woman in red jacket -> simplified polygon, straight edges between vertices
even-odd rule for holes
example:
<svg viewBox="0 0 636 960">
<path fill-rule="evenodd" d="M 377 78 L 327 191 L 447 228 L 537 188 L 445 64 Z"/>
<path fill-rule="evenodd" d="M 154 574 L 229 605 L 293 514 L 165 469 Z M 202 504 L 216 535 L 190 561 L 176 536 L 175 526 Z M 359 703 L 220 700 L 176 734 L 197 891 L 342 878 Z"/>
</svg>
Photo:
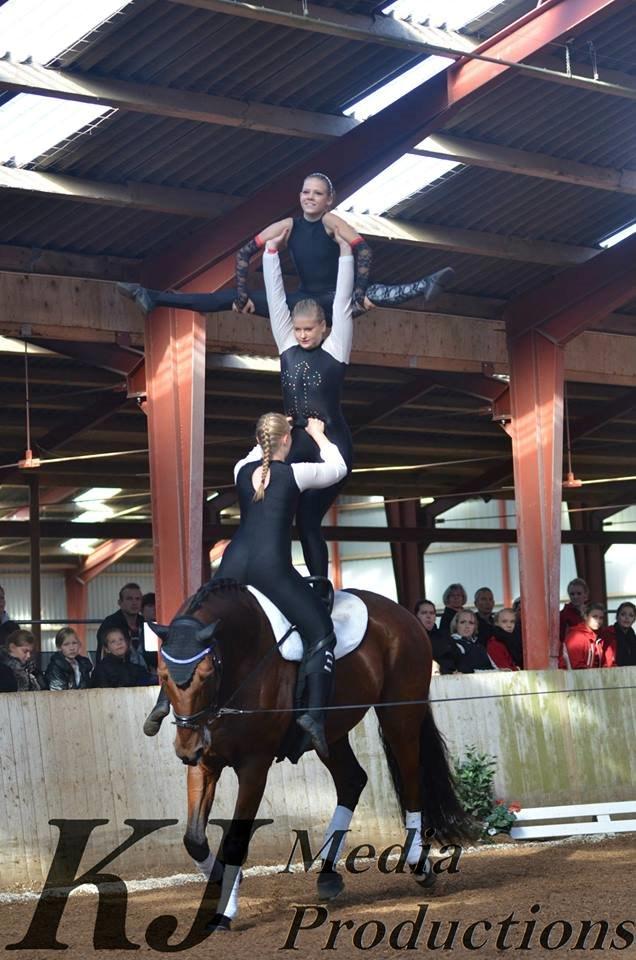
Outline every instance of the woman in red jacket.
<svg viewBox="0 0 636 960">
<path fill-rule="evenodd" d="M 601 666 L 601 647 L 599 641 L 598 634 L 603 624 L 605 609 L 601 603 L 591 603 L 585 609 L 585 617 L 582 622 L 569 628 L 566 634 L 562 654 L 563 664 L 566 669 L 581 669 L 592 668 Z"/>
<path fill-rule="evenodd" d="M 624 602 L 619 605 L 616 614 L 616 621 L 614 625 L 604 628 L 601 632 L 601 666 L 608 667 L 636 665 L 636 634 L 633 628 L 633 624 L 636 619 L 636 605 L 630 602 Z"/>
<path fill-rule="evenodd" d="M 492 634 L 487 643 L 487 653 L 499 669 L 515 671 L 519 669 L 513 658 L 511 649 L 516 622 L 516 614 L 512 608 L 504 608 L 495 615 Z"/>
</svg>

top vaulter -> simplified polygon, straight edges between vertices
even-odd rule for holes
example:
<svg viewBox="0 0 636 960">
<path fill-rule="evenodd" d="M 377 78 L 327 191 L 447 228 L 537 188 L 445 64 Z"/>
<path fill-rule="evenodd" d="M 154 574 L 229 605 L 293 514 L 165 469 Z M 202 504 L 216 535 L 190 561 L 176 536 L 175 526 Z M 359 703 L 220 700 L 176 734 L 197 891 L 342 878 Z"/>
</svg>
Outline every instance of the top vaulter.
<svg viewBox="0 0 636 960">
<path fill-rule="evenodd" d="M 352 248 L 355 260 L 354 315 L 375 306 L 392 307 L 422 295 L 428 303 L 434 300 L 454 281 L 454 270 L 446 268 L 411 283 L 391 285 L 369 284 L 372 253 L 368 244 L 350 225 L 331 211 L 336 196 L 330 178 L 323 173 L 311 173 L 304 181 L 300 194 L 302 217 L 289 217 L 268 226 L 239 250 L 236 257 L 236 288 L 203 294 L 152 290 L 137 284 L 117 283 L 119 291 L 136 302 L 147 313 L 157 307 L 172 307 L 205 313 L 233 309 L 239 312 L 269 316 L 265 293 L 261 291 L 248 292 L 248 272 L 251 259 L 272 239 L 284 233 L 300 282 L 299 290 L 286 295 L 290 310 L 301 300 L 314 299 L 322 306 L 329 324 L 338 270 L 339 248 L 334 239 L 336 231 Z"/>
</svg>

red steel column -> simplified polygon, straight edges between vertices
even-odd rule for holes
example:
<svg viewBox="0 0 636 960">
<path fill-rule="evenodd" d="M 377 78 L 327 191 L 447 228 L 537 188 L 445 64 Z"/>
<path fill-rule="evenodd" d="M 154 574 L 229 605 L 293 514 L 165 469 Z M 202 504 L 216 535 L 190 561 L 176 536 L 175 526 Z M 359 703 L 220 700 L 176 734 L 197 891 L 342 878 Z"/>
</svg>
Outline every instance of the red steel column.
<svg viewBox="0 0 636 960">
<path fill-rule="evenodd" d="M 168 622 L 186 597 L 192 594 L 201 584 L 203 509 L 205 362 L 206 329 L 204 316 L 188 311 L 156 310 L 146 319 L 145 342 L 148 432 L 153 533 L 154 573 L 159 621 Z"/>
<path fill-rule="evenodd" d="M 530 669 L 543 669 L 556 666 L 559 642 L 558 632 L 561 530 L 564 358 L 564 349 L 535 330 L 515 339 L 509 338 L 508 349 L 510 362 L 511 430 L 516 500 L 525 666 Z"/>
</svg>

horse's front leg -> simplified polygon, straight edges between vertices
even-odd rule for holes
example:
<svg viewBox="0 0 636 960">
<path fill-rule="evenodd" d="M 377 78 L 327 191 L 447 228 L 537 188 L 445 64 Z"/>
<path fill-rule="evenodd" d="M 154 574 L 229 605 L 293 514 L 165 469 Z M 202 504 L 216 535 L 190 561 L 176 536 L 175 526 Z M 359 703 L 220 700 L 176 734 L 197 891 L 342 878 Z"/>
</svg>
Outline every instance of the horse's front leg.
<svg viewBox="0 0 636 960">
<path fill-rule="evenodd" d="M 247 856 L 250 842 L 254 829 L 256 815 L 265 789 L 269 767 L 273 758 L 269 757 L 265 758 L 248 758 L 236 771 L 238 778 L 238 794 L 231 824 L 224 838 L 221 850 L 221 858 L 223 862 L 223 876 L 220 895 L 217 907 L 217 913 L 208 929 L 221 930 L 229 930 L 231 921 L 238 913 L 238 893 L 241 880 L 241 867 Z"/>
<path fill-rule="evenodd" d="M 184 842 L 186 849 L 204 876 L 208 879 L 216 866 L 220 882 L 222 870 L 217 864 L 215 856 L 210 851 L 206 833 L 210 813 L 214 799 L 221 768 L 203 766 L 201 763 L 188 767 L 187 785 L 188 807 L 188 816 Z"/>
</svg>

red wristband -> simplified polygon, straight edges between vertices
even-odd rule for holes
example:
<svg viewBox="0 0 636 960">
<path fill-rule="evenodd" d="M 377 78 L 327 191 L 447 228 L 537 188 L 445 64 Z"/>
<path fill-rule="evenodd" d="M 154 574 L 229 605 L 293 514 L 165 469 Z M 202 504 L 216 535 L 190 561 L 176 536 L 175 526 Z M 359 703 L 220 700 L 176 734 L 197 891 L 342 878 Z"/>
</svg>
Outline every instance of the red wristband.
<svg viewBox="0 0 636 960">
<path fill-rule="evenodd" d="M 364 243 L 365 241 L 363 237 L 358 235 L 353 240 L 349 242 L 349 244 L 353 249 L 361 243 Z"/>
</svg>

